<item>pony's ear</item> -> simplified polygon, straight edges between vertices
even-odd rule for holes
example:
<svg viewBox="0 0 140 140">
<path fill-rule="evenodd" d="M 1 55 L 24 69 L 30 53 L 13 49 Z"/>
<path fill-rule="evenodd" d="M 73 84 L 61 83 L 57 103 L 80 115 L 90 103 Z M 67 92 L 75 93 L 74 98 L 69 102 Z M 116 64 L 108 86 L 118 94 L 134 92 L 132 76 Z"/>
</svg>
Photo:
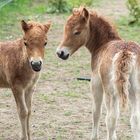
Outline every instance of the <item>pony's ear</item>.
<svg viewBox="0 0 140 140">
<path fill-rule="evenodd" d="M 24 32 L 27 32 L 32 26 L 27 23 L 23 20 L 22 19 L 21 24 L 22 28 Z"/>
<path fill-rule="evenodd" d="M 47 24 L 44 24 L 45 30 L 46 34 L 50 28 L 51 24 L 52 24 L 50 20 Z"/>
<path fill-rule="evenodd" d="M 89 11 L 84 7 L 82 7 L 81 10 L 81 16 L 87 21 L 89 17 Z"/>
</svg>

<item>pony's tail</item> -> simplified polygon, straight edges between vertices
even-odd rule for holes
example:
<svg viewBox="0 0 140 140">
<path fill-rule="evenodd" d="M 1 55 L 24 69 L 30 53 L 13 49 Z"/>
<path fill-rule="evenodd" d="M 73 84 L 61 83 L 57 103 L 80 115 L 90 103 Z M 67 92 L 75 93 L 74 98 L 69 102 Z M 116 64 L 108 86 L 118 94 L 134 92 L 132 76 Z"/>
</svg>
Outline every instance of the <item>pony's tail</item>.
<svg viewBox="0 0 140 140">
<path fill-rule="evenodd" d="M 113 59 L 113 77 L 114 85 L 114 89 L 119 95 L 121 101 L 122 107 L 124 107 L 125 108 L 127 104 L 128 100 L 129 88 L 130 85 L 129 78 L 132 71 L 132 69 L 134 65 L 135 61 L 135 57 L 134 53 L 126 50 L 119 52 L 116 54 L 115 55 Z"/>
</svg>

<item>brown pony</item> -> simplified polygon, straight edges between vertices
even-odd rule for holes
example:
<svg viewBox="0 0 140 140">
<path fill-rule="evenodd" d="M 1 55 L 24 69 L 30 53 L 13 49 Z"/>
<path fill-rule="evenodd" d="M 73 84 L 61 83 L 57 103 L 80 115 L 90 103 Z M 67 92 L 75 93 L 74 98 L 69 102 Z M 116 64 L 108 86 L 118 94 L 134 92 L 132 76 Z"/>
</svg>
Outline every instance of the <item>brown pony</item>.
<svg viewBox="0 0 140 140">
<path fill-rule="evenodd" d="M 46 43 L 47 45 L 47 37 L 46 35 L 50 27 L 50 23 L 44 25 L 39 23 L 34 22 L 30 22 L 26 23 L 27 22 L 23 21 L 21 23 L 23 31 L 24 31 L 24 37 L 15 41 L 4 42 L 0 42 L 0 87 L 3 88 L 11 88 L 12 91 L 17 105 L 17 108 L 21 124 L 22 130 L 22 140 L 31 140 L 29 126 L 29 122 L 31 111 L 31 103 L 33 91 L 36 83 L 39 77 L 42 66 Z"/>
<path fill-rule="evenodd" d="M 107 132 L 107 140 L 117 140 L 116 131 L 117 120 L 119 116 L 119 102 L 121 101 L 123 106 L 125 106 L 129 98 L 132 112 L 131 115 L 131 125 L 135 140 L 140 140 L 140 87 L 139 89 L 140 81 L 140 46 L 133 42 L 128 42 L 121 39 L 113 26 L 105 19 L 94 11 L 90 11 L 83 7 L 78 8 L 80 9 L 74 9 L 72 15 L 68 19 L 65 26 L 64 31 L 64 37 L 62 42 L 57 49 L 57 55 L 61 58 L 65 60 L 77 50 L 84 44 L 91 54 L 92 58 L 91 63 L 92 71 L 92 75 L 91 86 L 93 97 L 93 117 L 92 140 L 98 140 L 98 130 L 99 120 L 101 112 L 101 107 L 103 98 L 104 96 L 107 112 L 106 120 Z"/>
</svg>

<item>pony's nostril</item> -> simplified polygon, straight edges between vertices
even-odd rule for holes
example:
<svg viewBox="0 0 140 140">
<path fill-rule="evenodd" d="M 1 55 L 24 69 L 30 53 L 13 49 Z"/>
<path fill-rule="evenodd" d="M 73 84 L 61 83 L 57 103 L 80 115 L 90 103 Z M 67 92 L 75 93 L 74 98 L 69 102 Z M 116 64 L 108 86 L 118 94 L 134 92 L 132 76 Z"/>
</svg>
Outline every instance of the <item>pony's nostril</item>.
<svg viewBox="0 0 140 140">
<path fill-rule="evenodd" d="M 64 51 L 61 51 L 60 56 L 61 57 L 65 56 L 64 55 Z"/>
<path fill-rule="evenodd" d="M 64 53 L 64 51 L 59 51 L 61 52 L 57 52 L 57 54 L 60 58 L 63 57 Z"/>
</svg>

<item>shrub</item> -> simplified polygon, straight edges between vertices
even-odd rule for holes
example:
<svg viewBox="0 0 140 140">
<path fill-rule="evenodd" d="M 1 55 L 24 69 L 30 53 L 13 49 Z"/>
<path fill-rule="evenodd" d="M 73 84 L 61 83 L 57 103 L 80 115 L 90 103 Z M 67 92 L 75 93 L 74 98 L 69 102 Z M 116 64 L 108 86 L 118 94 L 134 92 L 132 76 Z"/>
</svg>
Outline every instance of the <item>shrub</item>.
<svg viewBox="0 0 140 140">
<path fill-rule="evenodd" d="M 73 7 L 79 7 L 80 5 L 89 6 L 92 4 L 93 0 L 48 0 L 48 5 L 47 12 L 52 13 L 59 13 L 70 12 L 71 11 Z"/>
<path fill-rule="evenodd" d="M 68 0 L 68 1 L 72 8 L 73 7 L 79 7 L 80 5 L 89 6 L 93 3 L 93 0 Z"/>
<path fill-rule="evenodd" d="M 69 12 L 71 8 L 70 7 L 67 1 L 65 0 L 48 0 L 48 5 L 47 12 L 50 13 L 60 13 Z"/>
<path fill-rule="evenodd" d="M 132 17 L 133 18 L 131 22 L 130 20 L 130 24 L 132 24 L 140 21 L 140 2 L 137 1 L 139 0 L 128 0 L 127 2 L 127 6 L 130 12 L 130 14 Z"/>
</svg>

